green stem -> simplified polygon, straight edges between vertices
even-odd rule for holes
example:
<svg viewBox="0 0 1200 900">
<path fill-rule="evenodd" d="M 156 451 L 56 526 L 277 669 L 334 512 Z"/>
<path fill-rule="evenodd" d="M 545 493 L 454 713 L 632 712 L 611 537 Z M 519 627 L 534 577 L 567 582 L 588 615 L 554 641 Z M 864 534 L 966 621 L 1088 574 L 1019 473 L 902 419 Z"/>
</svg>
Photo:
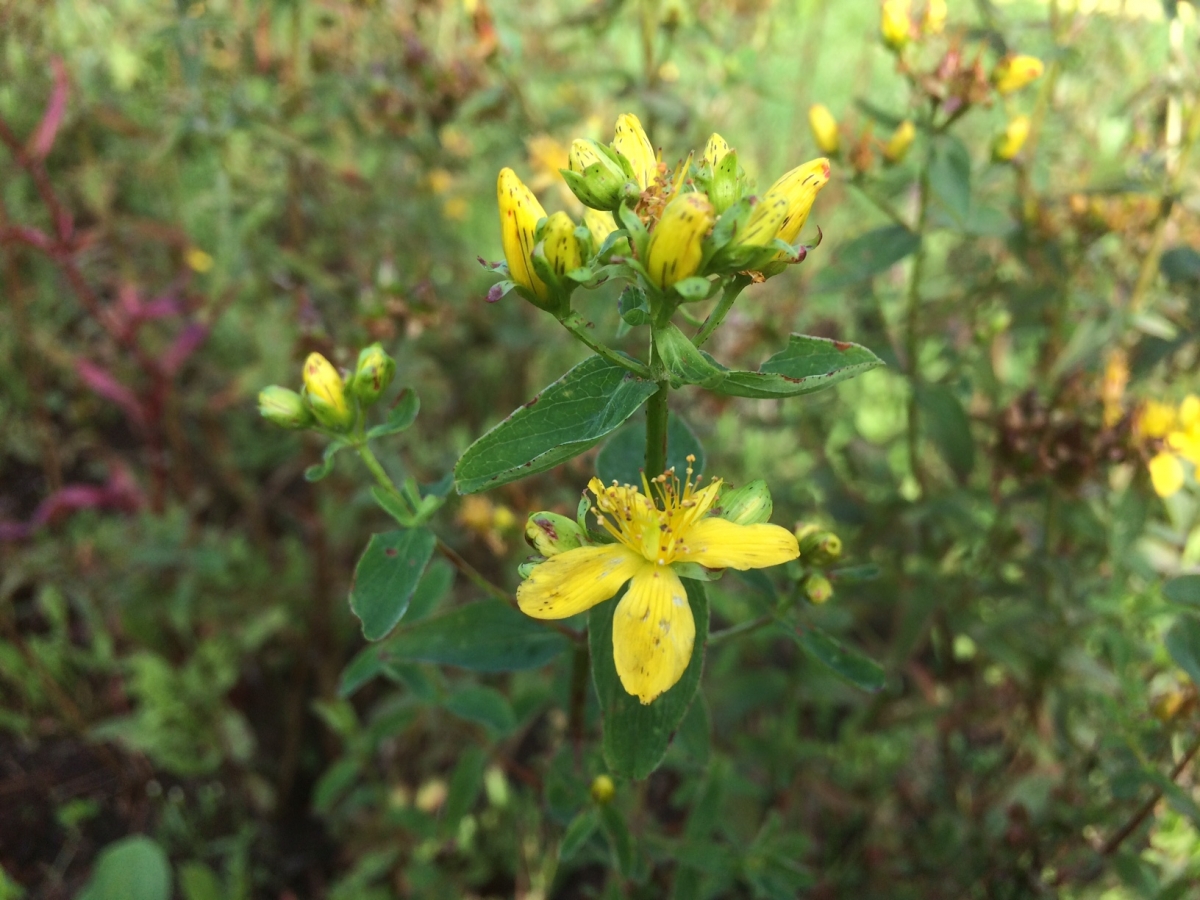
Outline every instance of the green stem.
<svg viewBox="0 0 1200 900">
<path fill-rule="evenodd" d="M 707 319 L 701 329 L 693 339 L 693 344 L 697 347 L 702 346 L 723 322 L 742 290 L 751 283 L 751 278 L 740 275 L 734 277 L 726 286 L 719 302 Z"/>
<path fill-rule="evenodd" d="M 646 428 L 645 463 L 644 472 L 649 480 L 666 471 L 670 381 L 665 378 L 658 382 L 658 391 L 648 399 L 646 413 Z M 652 371 L 661 372 L 662 368 L 656 345 L 652 340 L 650 350 Z"/>
<path fill-rule="evenodd" d="M 560 320 L 563 326 L 581 342 L 605 359 L 634 373 L 639 377 L 648 379 L 652 377 L 650 369 L 641 363 L 623 355 L 609 347 L 597 341 L 587 333 L 588 324 L 577 312 L 572 312 Z"/>
<path fill-rule="evenodd" d="M 919 414 L 918 393 L 920 386 L 919 354 L 920 350 L 920 284 L 926 253 L 925 233 L 931 189 L 930 180 L 931 149 L 923 163 L 920 176 L 917 220 L 915 228 L 919 241 L 913 261 L 908 289 L 905 331 L 905 362 L 910 385 L 908 417 L 907 443 L 912 475 L 924 494 L 925 487 L 923 471 L 919 461 Z"/>
<path fill-rule="evenodd" d="M 406 497 L 397 489 L 368 444 L 364 441 L 354 445 L 360 457 L 373 476 L 378 485 L 385 491 L 399 500 L 407 507 L 409 505 Z"/>
<path fill-rule="evenodd" d="M 748 620 L 724 629 L 711 633 L 705 645 L 710 648 L 718 645 L 732 638 L 758 630 L 776 621 L 776 616 L 768 614 L 752 620 Z"/>
</svg>

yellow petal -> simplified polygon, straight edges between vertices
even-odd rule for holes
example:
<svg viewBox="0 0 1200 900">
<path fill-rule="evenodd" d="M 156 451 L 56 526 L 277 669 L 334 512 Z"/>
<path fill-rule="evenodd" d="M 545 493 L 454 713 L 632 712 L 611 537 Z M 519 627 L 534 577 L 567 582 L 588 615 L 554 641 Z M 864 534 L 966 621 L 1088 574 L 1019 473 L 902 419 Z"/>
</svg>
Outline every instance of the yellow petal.
<svg viewBox="0 0 1200 900">
<path fill-rule="evenodd" d="M 696 273 L 703 258 L 703 239 L 714 223 L 714 208 L 704 193 L 690 192 L 675 196 L 667 205 L 652 234 L 647 252 L 646 268 L 652 281 L 664 291 L 679 281 Z"/>
<path fill-rule="evenodd" d="M 613 646 L 615 667 L 625 690 L 646 705 L 677 683 L 690 662 L 695 636 L 695 624 L 683 584 L 670 568 L 643 562 L 625 594 L 616 607 L 613 625 Z"/>
<path fill-rule="evenodd" d="M 1195 395 L 1188 395 L 1181 403 L 1179 407 L 1178 414 L 1180 425 L 1185 429 L 1191 430 L 1198 424 L 1200 424 L 1200 398 Z"/>
<path fill-rule="evenodd" d="M 635 179 L 643 191 L 657 178 L 657 160 L 655 152 L 637 116 L 627 113 L 619 116 L 616 123 L 612 149 L 625 158 L 631 165 Z"/>
<path fill-rule="evenodd" d="M 1172 406 L 1149 399 L 1142 407 L 1136 421 L 1135 430 L 1139 436 L 1147 438 L 1162 438 L 1173 428 L 1175 421 L 1175 411 Z"/>
<path fill-rule="evenodd" d="M 1193 431 L 1174 431 L 1167 435 L 1166 443 L 1171 449 L 1194 465 L 1200 466 L 1200 435 Z"/>
<path fill-rule="evenodd" d="M 1158 454 L 1150 460 L 1148 466 L 1154 490 L 1161 497 L 1169 497 L 1175 494 L 1184 486 L 1184 471 L 1181 463 L 1175 455 L 1164 452 Z"/>
<path fill-rule="evenodd" d="M 676 553 L 675 562 L 695 562 L 710 568 L 732 568 L 740 570 L 769 567 L 795 559 L 799 556 L 798 542 L 794 534 L 781 526 L 769 524 L 741 525 L 722 519 L 709 517 L 698 522 L 688 529 L 682 540 L 686 548 Z"/>
<path fill-rule="evenodd" d="M 730 146 L 726 140 L 720 135 L 714 132 L 708 140 L 704 153 L 704 159 L 712 169 L 730 152 Z"/>
<path fill-rule="evenodd" d="M 531 260 L 534 247 L 534 235 L 537 223 L 546 213 L 538 200 L 512 169 L 506 167 L 498 174 L 497 193 L 501 225 L 502 246 L 512 280 L 544 300 L 549 296 L 548 288 L 533 270 Z"/>
<path fill-rule="evenodd" d="M 620 587 L 647 563 L 621 544 L 611 545 L 582 547 L 561 553 L 536 566 L 517 590 L 518 605 L 525 614 L 538 619 L 561 619 L 580 613 L 616 594 Z"/>
</svg>

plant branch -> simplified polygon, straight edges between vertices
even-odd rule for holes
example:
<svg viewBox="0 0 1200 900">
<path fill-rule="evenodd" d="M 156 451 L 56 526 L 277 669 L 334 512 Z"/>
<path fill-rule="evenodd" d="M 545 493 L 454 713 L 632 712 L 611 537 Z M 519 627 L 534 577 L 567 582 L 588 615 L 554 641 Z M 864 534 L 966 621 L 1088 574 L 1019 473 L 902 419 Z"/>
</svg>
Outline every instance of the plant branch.
<svg viewBox="0 0 1200 900">
<path fill-rule="evenodd" d="M 652 377 L 650 369 L 641 363 L 622 354 L 595 339 L 587 332 L 588 324 L 577 312 L 572 312 L 560 320 L 563 326 L 582 343 L 606 360 L 624 368 L 641 378 L 648 379 Z"/>
<path fill-rule="evenodd" d="M 749 276 L 737 275 L 726 286 L 720 300 L 699 331 L 691 340 L 697 348 L 703 345 L 723 322 L 737 298 L 745 287 L 751 283 Z"/>
</svg>

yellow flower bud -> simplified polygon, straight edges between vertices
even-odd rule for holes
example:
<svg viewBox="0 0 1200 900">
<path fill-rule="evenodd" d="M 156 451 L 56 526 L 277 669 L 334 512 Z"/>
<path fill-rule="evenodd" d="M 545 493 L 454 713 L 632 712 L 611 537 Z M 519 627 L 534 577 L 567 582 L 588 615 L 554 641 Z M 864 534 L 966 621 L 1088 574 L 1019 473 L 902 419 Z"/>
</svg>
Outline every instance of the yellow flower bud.
<svg viewBox="0 0 1200 900">
<path fill-rule="evenodd" d="M 577 139 L 572 143 L 568 156 L 569 169 L 560 171 L 569 188 L 586 207 L 601 210 L 613 210 L 619 207 L 624 200 L 630 176 L 625 170 L 619 156 L 609 148 L 590 140 Z M 631 186 L 627 189 L 632 192 Z"/>
<path fill-rule="evenodd" d="M 639 187 L 643 191 L 654 182 L 657 175 L 657 156 L 637 116 L 630 113 L 619 115 L 616 123 L 612 149 L 622 156 L 631 166 L 634 178 Z"/>
<path fill-rule="evenodd" d="M 837 154 L 840 148 L 840 138 L 837 121 L 827 106 L 823 104 L 813 104 L 809 110 L 809 123 L 819 150 L 826 154 L 832 155 Z"/>
<path fill-rule="evenodd" d="M 914 123 L 909 120 L 904 120 L 895 130 L 887 142 L 884 149 L 884 155 L 889 163 L 898 163 L 904 159 L 915 139 L 916 131 Z"/>
<path fill-rule="evenodd" d="M 828 601 L 833 595 L 833 587 L 828 577 L 820 573 L 812 572 L 804 579 L 803 586 L 806 597 L 815 605 L 821 605 Z"/>
<path fill-rule="evenodd" d="M 540 512 L 531 515 L 527 521 L 525 529 L 525 537 L 529 544 L 541 555 L 548 558 L 563 552 L 577 548 L 589 543 L 587 535 L 574 520 L 552 512 Z"/>
<path fill-rule="evenodd" d="M 258 394 L 259 412 L 264 418 L 276 425 L 290 429 L 300 429 L 310 426 L 314 420 L 311 412 L 297 392 L 280 386 L 273 385 L 265 388 Z"/>
<path fill-rule="evenodd" d="M 704 153 L 704 159 L 710 167 L 715 167 L 730 151 L 730 146 L 726 140 L 717 133 L 713 133 L 708 140 Z"/>
<path fill-rule="evenodd" d="M 538 200 L 512 169 L 505 167 L 499 174 L 497 185 L 497 194 L 500 216 L 502 244 L 511 279 L 543 301 L 549 300 L 549 289 L 534 272 L 531 261 L 536 225 L 546 214 Z"/>
<path fill-rule="evenodd" d="M 758 479 L 738 489 L 723 492 L 718 502 L 718 507 L 714 507 L 713 514 L 739 525 L 754 525 L 768 522 L 772 516 L 773 506 L 771 495 L 765 481 Z"/>
<path fill-rule="evenodd" d="M 582 258 L 578 241 L 575 235 L 575 224 L 565 212 L 557 212 L 548 218 L 543 237 L 543 251 L 554 272 L 561 278 L 569 272 L 582 266 Z"/>
<path fill-rule="evenodd" d="M 359 355 L 353 386 L 354 393 L 364 405 L 369 405 L 377 401 L 393 380 L 396 368 L 395 361 L 383 350 L 381 345 L 377 343 L 362 350 Z"/>
<path fill-rule="evenodd" d="M 666 290 L 679 281 L 693 275 L 698 269 L 703 255 L 702 241 L 714 223 L 714 209 L 704 193 L 690 192 L 678 195 L 668 203 L 651 236 L 647 253 L 646 268 L 650 278 L 660 289 Z"/>
<path fill-rule="evenodd" d="M 318 422 L 326 427 L 337 430 L 344 430 L 354 422 L 354 413 L 347 401 L 342 377 L 330 362 L 319 353 L 314 352 L 306 359 L 303 370 L 303 378 L 307 403 Z"/>
<path fill-rule="evenodd" d="M 994 68 L 991 77 L 992 83 L 1001 95 L 1008 95 L 1030 84 L 1043 74 L 1044 66 L 1041 60 L 1035 57 L 1026 55 L 1017 55 L 1004 58 Z"/>
<path fill-rule="evenodd" d="M 946 0 L 928 0 L 922 25 L 923 32 L 927 34 L 940 34 L 944 31 L 948 15 Z"/>
<path fill-rule="evenodd" d="M 602 246 L 608 235 L 617 230 L 617 225 L 611 213 L 587 208 L 584 213 L 584 223 L 588 229 L 597 250 Z"/>
<path fill-rule="evenodd" d="M 597 776 L 593 781 L 590 788 L 590 794 L 594 802 L 600 805 L 605 805 L 611 801 L 615 795 L 615 784 L 610 776 L 602 774 Z"/>
<path fill-rule="evenodd" d="M 842 552 L 842 542 L 836 534 L 810 524 L 799 527 L 795 532 L 799 544 L 801 561 L 808 565 L 825 566 L 837 561 L 840 557 Z"/>
<path fill-rule="evenodd" d="M 993 157 L 1000 161 L 1010 161 L 1015 158 L 1023 147 L 1029 135 L 1031 127 L 1031 121 L 1029 117 L 1024 115 L 1019 115 L 1010 120 L 1004 132 L 996 138 L 993 147 Z"/>
<path fill-rule="evenodd" d="M 881 19 L 880 32 L 884 43 L 891 50 L 898 52 L 908 43 L 912 31 L 911 6 L 910 0 L 883 0 L 881 10 Z"/>
<path fill-rule="evenodd" d="M 787 200 L 787 209 L 775 237 L 789 244 L 795 243 L 807 219 L 817 195 L 830 179 L 830 164 L 827 158 L 821 157 L 800 165 L 779 178 L 763 196 L 762 204 L 771 204 L 778 196 Z"/>
</svg>

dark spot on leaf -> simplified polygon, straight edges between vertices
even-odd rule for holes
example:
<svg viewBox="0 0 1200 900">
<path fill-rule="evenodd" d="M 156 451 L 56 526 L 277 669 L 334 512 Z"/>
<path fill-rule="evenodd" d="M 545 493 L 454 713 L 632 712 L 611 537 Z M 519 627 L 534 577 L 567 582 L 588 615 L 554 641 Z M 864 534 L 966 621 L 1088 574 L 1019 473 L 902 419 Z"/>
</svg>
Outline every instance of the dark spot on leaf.
<svg viewBox="0 0 1200 900">
<path fill-rule="evenodd" d="M 848 342 L 837 341 L 833 341 L 834 345 L 838 351 L 843 352 L 849 349 L 854 345 Z"/>
<path fill-rule="evenodd" d="M 397 549 L 393 548 L 387 548 L 385 551 L 385 555 L 389 557 L 397 557 L 398 553 Z"/>
</svg>

